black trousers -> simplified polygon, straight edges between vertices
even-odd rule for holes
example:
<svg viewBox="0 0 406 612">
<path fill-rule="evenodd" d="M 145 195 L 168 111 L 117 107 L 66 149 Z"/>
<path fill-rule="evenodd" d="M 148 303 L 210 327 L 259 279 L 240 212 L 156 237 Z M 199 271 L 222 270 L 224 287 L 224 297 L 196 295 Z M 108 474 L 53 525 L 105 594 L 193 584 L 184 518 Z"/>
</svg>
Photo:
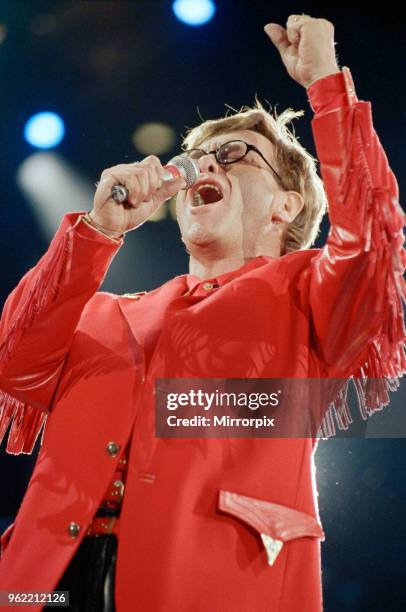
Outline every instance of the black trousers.
<svg viewBox="0 0 406 612">
<path fill-rule="evenodd" d="M 69 591 L 69 608 L 63 608 L 73 612 L 115 612 L 114 589 L 117 548 L 118 541 L 116 535 L 87 536 L 84 537 L 75 555 L 66 569 L 54 591 Z M 46 606 L 43 610 L 56 610 L 53 606 Z"/>
</svg>

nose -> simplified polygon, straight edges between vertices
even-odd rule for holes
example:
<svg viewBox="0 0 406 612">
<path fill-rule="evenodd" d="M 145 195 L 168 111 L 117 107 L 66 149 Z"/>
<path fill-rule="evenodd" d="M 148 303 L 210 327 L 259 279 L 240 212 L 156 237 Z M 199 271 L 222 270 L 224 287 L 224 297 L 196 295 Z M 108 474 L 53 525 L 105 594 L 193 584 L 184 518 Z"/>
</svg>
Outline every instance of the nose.
<svg viewBox="0 0 406 612">
<path fill-rule="evenodd" d="M 221 165 L 217 161 L 215 155 L 211 153 L 203 155 L 199 158 L 198 163 L 201 173 L 221 173 L 222 169 Z"/>
</svg>

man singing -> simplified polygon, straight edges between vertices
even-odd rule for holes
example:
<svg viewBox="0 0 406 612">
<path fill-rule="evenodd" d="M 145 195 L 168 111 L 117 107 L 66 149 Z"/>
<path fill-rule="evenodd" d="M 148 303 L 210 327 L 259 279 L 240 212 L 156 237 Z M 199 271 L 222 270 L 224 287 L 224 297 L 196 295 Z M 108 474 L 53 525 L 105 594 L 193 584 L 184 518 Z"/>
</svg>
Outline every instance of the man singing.
<svg viewBox="0 0 406 612">
<path fill-rule="evenodd" d="M 197 162 L 201 175 L 188 190 L 182 178 L 164 182 L 165 170 L 156 156 L 103 171 L 91 211 L 66 214 L 46 254 L 24 277 L 6 302 L 0 327 L 1 435 L 11 422 L 6 451 L 30 453 L 41 429 L 44 433 L 37 463 L 14 524 L 2 535 L 1 591 L 37 592 L 70 591 L 71 610 L 140 611 L 314 612 L 322 610 L 320 543 L 324 536 L 318 513 L 313 461 L 316 444 L 315 437 L 170 439 L 155 437 L 154 391 L 156 379 L 213 378 L 354 378 L 364 419 L 388 403 L 387 390 L 406 370 L 403 312 L 404 286 L 403 213 L 399 207 L 397 183 L 372 124 L 371 103 L 358 100 L 349 68 L 337 67 L 333 25 L 325 19 L 291 15 L 285 27 L 269 23 L 264 30 L 279 52 L 290 77 L 305 87 L 314 116 L 312 127 L 323 183 L 316 173 L 316 162 L 286 127 L 297 114 L 289 110 L 275 118 L 259 106 L 219 120 L 208 121 L 190 131 L 184 142 L 185 155 Z M 189 272 L 146 294 L 115 295 L 97 291 L 128 231 L 135 230 L 175 193 L 180 234 L 190 256 Z M 344 389 L 325 413 L 321 427 L 326 436 L 349 426 L 351 419 Z M 328 201 L 331 228 L 324 249 L 311 249 Z M 121 205 L 110 197 L 114 185 L 124 185 L 129 197 Z M 42 610 L 45 603 L 37 602 L 32 609 Z"/>
</svg>

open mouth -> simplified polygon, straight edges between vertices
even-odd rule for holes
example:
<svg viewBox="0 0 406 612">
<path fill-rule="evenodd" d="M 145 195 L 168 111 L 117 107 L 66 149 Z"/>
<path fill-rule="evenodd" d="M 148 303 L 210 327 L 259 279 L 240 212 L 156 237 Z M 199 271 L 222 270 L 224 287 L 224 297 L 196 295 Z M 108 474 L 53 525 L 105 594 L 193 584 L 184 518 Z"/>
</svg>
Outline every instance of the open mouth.
<svg viewBox="0 0 406 612">
<path fill-rule="evenodd" d="M 201 184 L 198 188 L 194 193 L 192 203 L 193 207 L 203 206 L 214 203 L 219 202 L 223 198 L 223 194 L 220 188 L 215 185 L 211 184 Z"/>
</svg>

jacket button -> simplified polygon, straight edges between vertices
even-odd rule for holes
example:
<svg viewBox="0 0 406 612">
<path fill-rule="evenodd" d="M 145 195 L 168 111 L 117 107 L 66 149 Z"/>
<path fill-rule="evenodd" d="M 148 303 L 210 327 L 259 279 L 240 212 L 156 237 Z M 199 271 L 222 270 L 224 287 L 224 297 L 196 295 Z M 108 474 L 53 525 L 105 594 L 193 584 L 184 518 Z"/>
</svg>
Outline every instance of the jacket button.
<svg viewBox="0 0 406 612">
<path fill-rule="evenodd" d="M 210 290 L 214 289 L 215 285 L 213 283 L 207 282 L 203 284 L 203 289 L 207 291 Z"/>
<path fill-rule="evenodd" d="M 71 522 L 68 527 L 68 531 L 69 535 L 73 538 L 77 537 L 80 531 L 80 525 L 74 522 Z"/>
<path fill-rule="evenodd" d="M 107 451 L 110 456 L 114 457 L 118 454 L 120 447 L 118 444 L 113 441 L 112 441 L 108 443 L 106 449 Z"/>
</svg>

